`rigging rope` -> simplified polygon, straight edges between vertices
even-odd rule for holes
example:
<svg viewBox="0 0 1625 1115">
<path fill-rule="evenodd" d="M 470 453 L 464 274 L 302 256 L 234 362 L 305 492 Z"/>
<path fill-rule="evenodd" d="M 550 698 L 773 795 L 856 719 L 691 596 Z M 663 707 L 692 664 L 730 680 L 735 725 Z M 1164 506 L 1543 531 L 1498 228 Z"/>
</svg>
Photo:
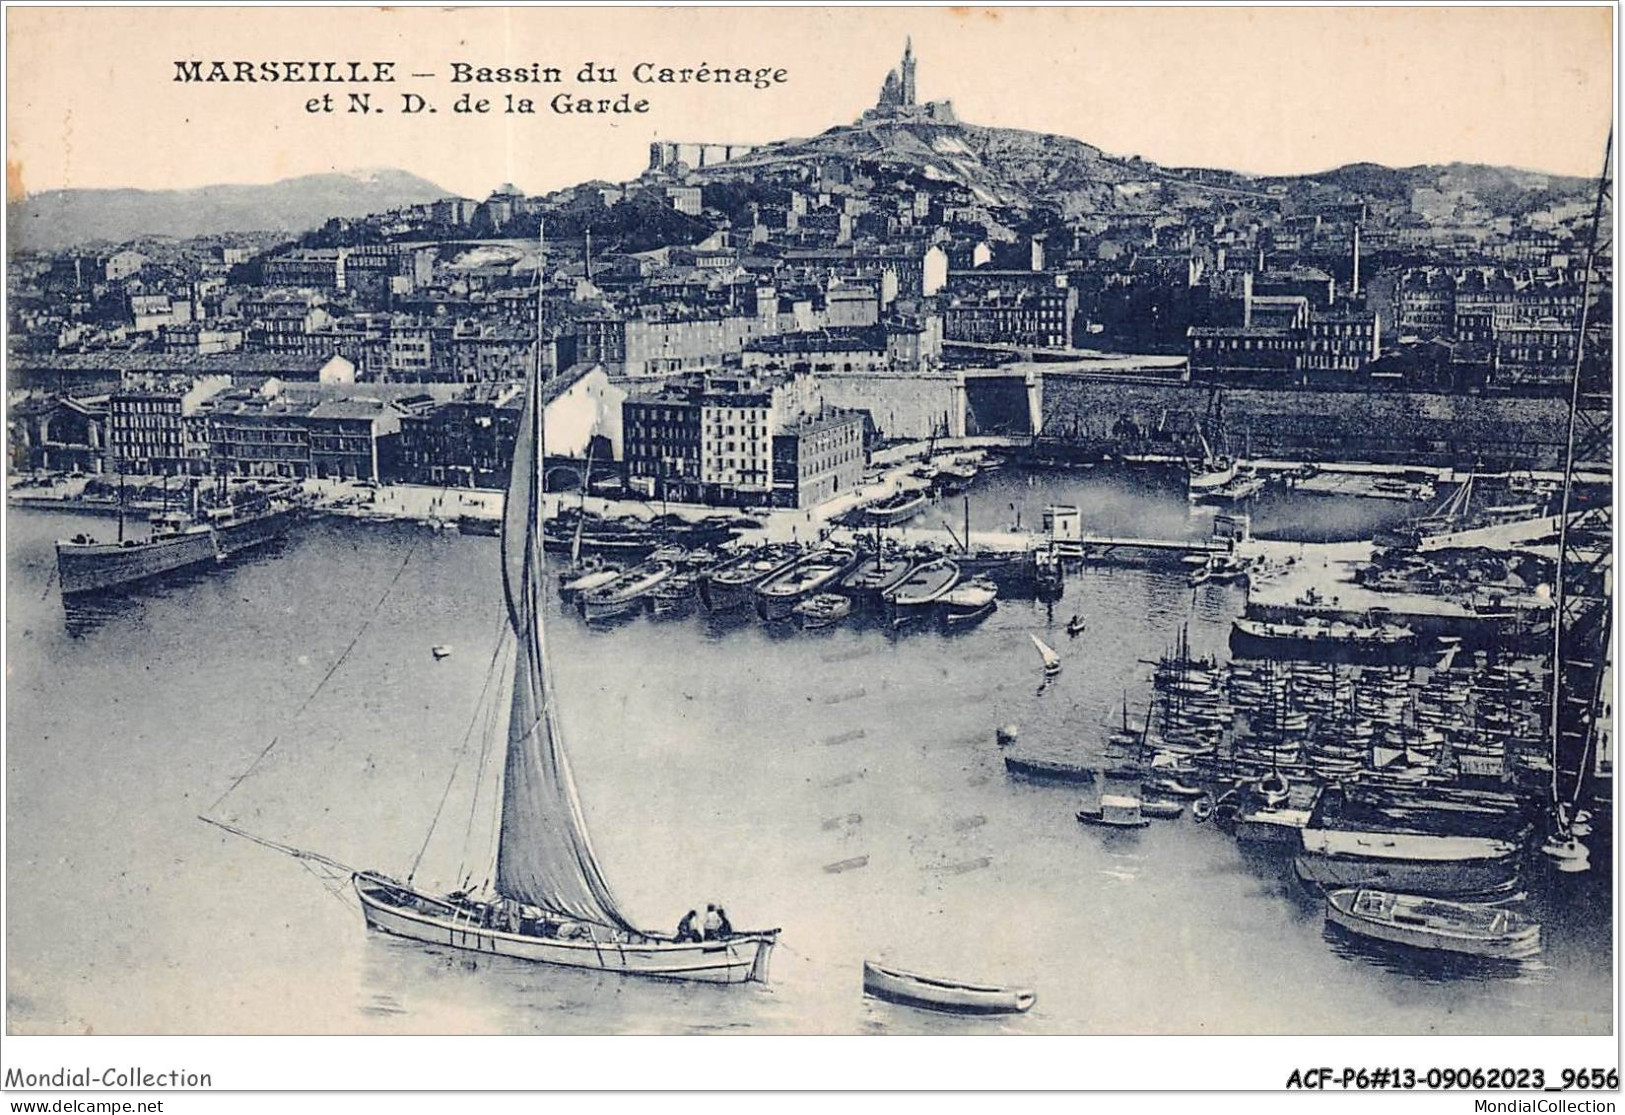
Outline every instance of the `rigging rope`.
<svg viewBox="0 0 1625 1115">
<path fill-rule="evenodd" d="M 289 719 L 289 724 L 298 719 L 310 705 L 354 649 L 402 576 L 418 545 L 418 539 L 414 539 L 397 570 L 349 643 L 327 671 L 315 688 Z M 213 814 L 219 807 L 258 767 L 280 740 L 280 735 L 274 736 L 248 767 L 244 770 L 210 806 L 205 813 Z"/>
<path fill-rule="evenodd" d="M 471 796 L 457 871 L 472 874 L 472 868 L 469 863 L 473 823 L 479 809 L 482 792 L 490 766 L 490 754 L 497 737 L 497 723 L 501 701 L 492 700 L 485 707 L 486 720 L 482 733 L 482 747 L 477 769 L 475 785 Z M 507 675 L 508 667 L 505 661 L 498 665 L 497 680 Z M 505 639 L 498 644 L 505 651 L 512 645 Z M 493 812 L 500 816 L 500 800 Z"/>
<path fill-rule="evenodd" d="M 459 745 L 451 771 L 422 843 L 415 857 L 407 878 L 408 884 L 412 881 L 424 857 L 450 793 L 476 724 L 486 707 L 486 700 L 493 680 L 499 672 L 498 663 L 504 647 L 502 629 L 506 623 L 506 616 L 499 614 L 499 625 L 495 635 L 491 659 L 487 666 L 485 679 L 473 710 L 463 738 Z"/>
</svg>

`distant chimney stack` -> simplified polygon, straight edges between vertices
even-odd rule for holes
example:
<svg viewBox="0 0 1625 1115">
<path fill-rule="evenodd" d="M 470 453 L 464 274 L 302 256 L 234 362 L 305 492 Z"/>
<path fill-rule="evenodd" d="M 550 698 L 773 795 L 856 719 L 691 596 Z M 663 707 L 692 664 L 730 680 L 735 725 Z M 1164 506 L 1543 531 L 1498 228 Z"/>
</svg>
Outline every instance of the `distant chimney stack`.
<svg viewBox="0 0 1625 1115">
<path fill-rule="evenodd" d="M 1360 291 L 1360 222 L 1353 224 L 1351 251 L 1352 257 L 1352 268 L 1351 295 L 1358 295 Z"/>
</svg>

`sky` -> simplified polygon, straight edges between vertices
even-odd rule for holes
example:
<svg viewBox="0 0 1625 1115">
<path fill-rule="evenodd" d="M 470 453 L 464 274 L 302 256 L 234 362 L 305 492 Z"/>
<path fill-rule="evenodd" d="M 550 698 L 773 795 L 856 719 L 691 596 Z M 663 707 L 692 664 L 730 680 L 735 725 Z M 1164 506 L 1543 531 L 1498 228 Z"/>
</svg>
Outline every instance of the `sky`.
<svg viewBox="0 0 1625 1115">
<path fill-rule="evenodd" d="M 1608 8 L 674 8 L 606 9 L 286 8 L 276 9 L 7 9 L 7 196 L 70 187 L 179 188 L 374 167 L 409 170 L 455 193 L 481 197 L 506 180 L 533 194 L 595 178 L 623 180 L 644 169 L 651 139 L 747 143 L 812 134 L 852 120 L 871 103 L 909 34 L 914 39 L 920 99 L 950 99 L 965 122 L 1057 133 L 1167 165 L 1212 166 L 1261 173 L 1309 172 L 1347 163 L 1482 162 L 1584 176 L 1597 174 L 1611 117 L 1613 12 Z M 175 61 L 392 60 L 399 80 L 393 86 L 177 83 Z M 534 86 L 453 84 L 457 61 L 483 66 L 554 65 L 573 79 L 585 62 L 617 67 L 616 84 Z M 629 71 L 637 64 L 785 69 L 786 80 L 761 91 L 732 85 L 638 85 Z M 546 101 L 559 92 L 646 98 L 649 112 L 624 115 L 555 114 Z M 373 113 L 307 112 L 307 101 L 332 91 L 337 105 L 354 90 L 373 92 Z M 532 116 L 501 112 L 505 92 L 534 99 Z M 484 115 L 452 111 L 465 91 L 492 102 Z M 413 90 L 438 111 L 402 114 L 401 95 Z"/>
</svg>

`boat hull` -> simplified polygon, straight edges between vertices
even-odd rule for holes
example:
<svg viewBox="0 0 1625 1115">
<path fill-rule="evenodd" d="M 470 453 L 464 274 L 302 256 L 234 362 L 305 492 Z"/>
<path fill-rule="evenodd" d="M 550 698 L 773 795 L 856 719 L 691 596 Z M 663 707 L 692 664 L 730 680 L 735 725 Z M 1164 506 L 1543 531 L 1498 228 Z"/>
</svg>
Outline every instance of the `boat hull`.
<svg viewBox="0 0 1625 1115">
<path fill-rule="evenodd" d="M 1228 640 L 1233 657 L 1247 659 L 1288 659 L 1322 662 L 1372 665 L 1409 663 L 1419 654 L 1415 637 L 1392 641 L 1332 638 L 1318 638 L 1305 634 L 1284 633 L 1261 634 L 1237 625 L 1233 626 Z"/>
<path fill-rule="evenodd" d="M 1080 784 L 1093 784 L 1096 780 L 1096 769 L 1050 760 L 1025 758 L 1007 755 L 1004 760 L 1008 772 L 1015 776 L 1039 780 Z"/>
<path fill-rule="evenodd" d="M 885 968 L 866 962 L 863 971 L 864 995 L 912 1007 L 961 1014 L 1009 1014 L 1026 1012 L 1034 1003 L 1037 997 L 1031 990 L 966 984 Z"/>
<path fill-rule="evenodd" d="M 923 492 L 914 498 L 888 505 L 872 505 L 864 510 L 869 523 L 882 526 L 899 524 L 918 514 L 927 506 L 928 497 Z"/>
<path fill-rule="evenodd" d="M 798 604 L 829 589 L 851 569 L 856 558 L 852 553 L 812 553 L 781 573 L 761 582 L 754 594 L 758 615 L 766 622 L 780 622 L 791 618 Z"/>
<path fill-rule="evenodd" d="M 1143 816 L 1131 818 L 1108 817 L 1099 811 L 1090 809 L 1083 809 L 1076 813 L 1077 820 L 1083 824 L 1102 828 L 1132 830 L 1150 827 L 1151 820 Z"/>
<path fill-rule="evenodd" d="M 1418 833 L 1390 833 L 1305 827 L 1301 833 L 1303 850 L 1309 853 L 1395 862 L 1428 863 L 1458 863 L 1476 861 L 1504 862 L 1516 853 L 1518 846 L 1513 842 L 1493 837 Z"/>
<path fill-rule="evenodd" d="M 960 572 L 958 565 L 951 560 L 941 559 L 936 562 L 917 567 L 906 581 L 902 582 L 883 598 L 893 626 L 900 627 L 914 620 L 930 616 L 941 599 L 953 589 L 959 578 Z"/>
<path fill-rule="evenodd" d="M 58 578 L 63 595 L 92 592 L 135 583 L 169 572 L 216 561 L 219 556 L 212 532 L 202 529 L 164 539 L 127 546 L 108 544 L 57 543 Z"/>
<path fill-rule="evenodd" d="M 589 622 L 607 621 L 642 612 L 647 608 L 653 595 L 671 580 L 675 573 L 674 567 L 664 563 L 652 563 L 626 574 L 599 590 L 583 593 L 578 598 L 578 605 L 584 618 Z"/>
<path fill-rule="evenodd" d="M 1339 856 L 1301 855 L 1294 860 L 1295 873 L 1302 882 L 1326 888 L 1370 887 L 1445 898 L 1508 892 L 1517 885 L 1518 875 L 1516 859 L 1438 863 L 1367 859 Z"/>
<path fill-rule="evenodd" d="M 64 596 L 99 591 L 144 581 L 169 572 L 221 561 L 232 555 L 273 540 L 287 532 L 295 513 L 290 507 L 222 525 L 190 529 L 184 533 L 134 545 L 57 543 L 58 579 Z"/>
<path fill-rule="evenodd" d="M 769 578 L 775 576 L 797 560 L 795 555 L 784 556 L 759 569 L 748 566 L 759 560 L 755 552 L 725 566 L 714 569 L 699 582 L 699 595 L 704 605 L 710 612 L 727 612 L 750 605 L 754 600 L 757 587 Z"/>
<path fill-rule="evenodd" d="M 390 902 L 386 896 L 402 893 L 402 888 L 387 888 L 358 875 L 354 884 L 368 928 L 418 942 L 538 963 L 653 978 L 725 984 L 767 981 L 775 934 L 747 934 L 720 941 L 631 944 L 545 938 L 477 926 L 449 916 L 434 916 Z M 440 901 L 422 895 L 430 904 Z"/>
<path fill-rule="evenodd" d="M 1445 952 L 1491 960 L 1518 961 L 1537 955 L 1541 950 L 1539 925 L 1530 924 L 1505 933 L 1483 934 L 1454 932 L 1424 924 L 1398 924 L 1385 919 L 1363 916 L 1356 907 L 1355 899 L 1362 891 L 1340 890 L 1328 895 L 1326 906 L 1327 922 L 1360 937 L 1432 952 Z"/>
<path fill-rule="evenodd" d="M 860 603 L 872 606 L 911 575 L 916 564 L 908 559 L 885 559 L 869 556 L 841 581 L 841 589 Z"/>
</svg>

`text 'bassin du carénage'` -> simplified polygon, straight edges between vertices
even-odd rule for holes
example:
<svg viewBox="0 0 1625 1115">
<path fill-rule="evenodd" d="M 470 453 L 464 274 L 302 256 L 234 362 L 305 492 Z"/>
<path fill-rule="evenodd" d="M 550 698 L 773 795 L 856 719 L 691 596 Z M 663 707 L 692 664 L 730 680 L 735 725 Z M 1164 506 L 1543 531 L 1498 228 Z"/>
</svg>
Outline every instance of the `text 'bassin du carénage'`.
<svg viewBox="0 0 1625 1115">
<path fill-rule="evenodd" d="M 474 86 L 455 95 L 448 107 L 453 114 L 534 114 L 544 110 L 557 114 L 642 114 L 650 111 L 651 101 L 628 90 L 606 97 L 599 88 L 627 81 L 640 87 L 704 86 L 719 85 L 762 92 L 789 82 L 789 71 L 784 67 L 715 66 L 703 61 L 697 65 L 669 66 L 641 60 L 628 68 L 587 61 L 573 70 L 538 62 L 498 66 L 454 60 L 444 77 L 454 86 Z M 230 84 L 375 86 L 396 84 L 402 80 L 399 62 L 342 60 L 175 60 L 173 82 L 185 84 Z M 390 112 L 389 99 L 367 90 L 323 93 L 306 99 L 305 112 L 365 114 Z M 400 91 L 392 109 L 401 114 L 437 114 L 442 108 L 422 92 Z M 548 99 L 524 95 L 531 86 L 567 85 L 594 87 L 589 91 L 560 91 Z M 494 86 L 522 86 L 524 90 L 500 92 L 496 98 L 477 95 Z M 433 72 L 412 72 L 408 79 L 429 80 L 442 76 Z"/>
</svg>

